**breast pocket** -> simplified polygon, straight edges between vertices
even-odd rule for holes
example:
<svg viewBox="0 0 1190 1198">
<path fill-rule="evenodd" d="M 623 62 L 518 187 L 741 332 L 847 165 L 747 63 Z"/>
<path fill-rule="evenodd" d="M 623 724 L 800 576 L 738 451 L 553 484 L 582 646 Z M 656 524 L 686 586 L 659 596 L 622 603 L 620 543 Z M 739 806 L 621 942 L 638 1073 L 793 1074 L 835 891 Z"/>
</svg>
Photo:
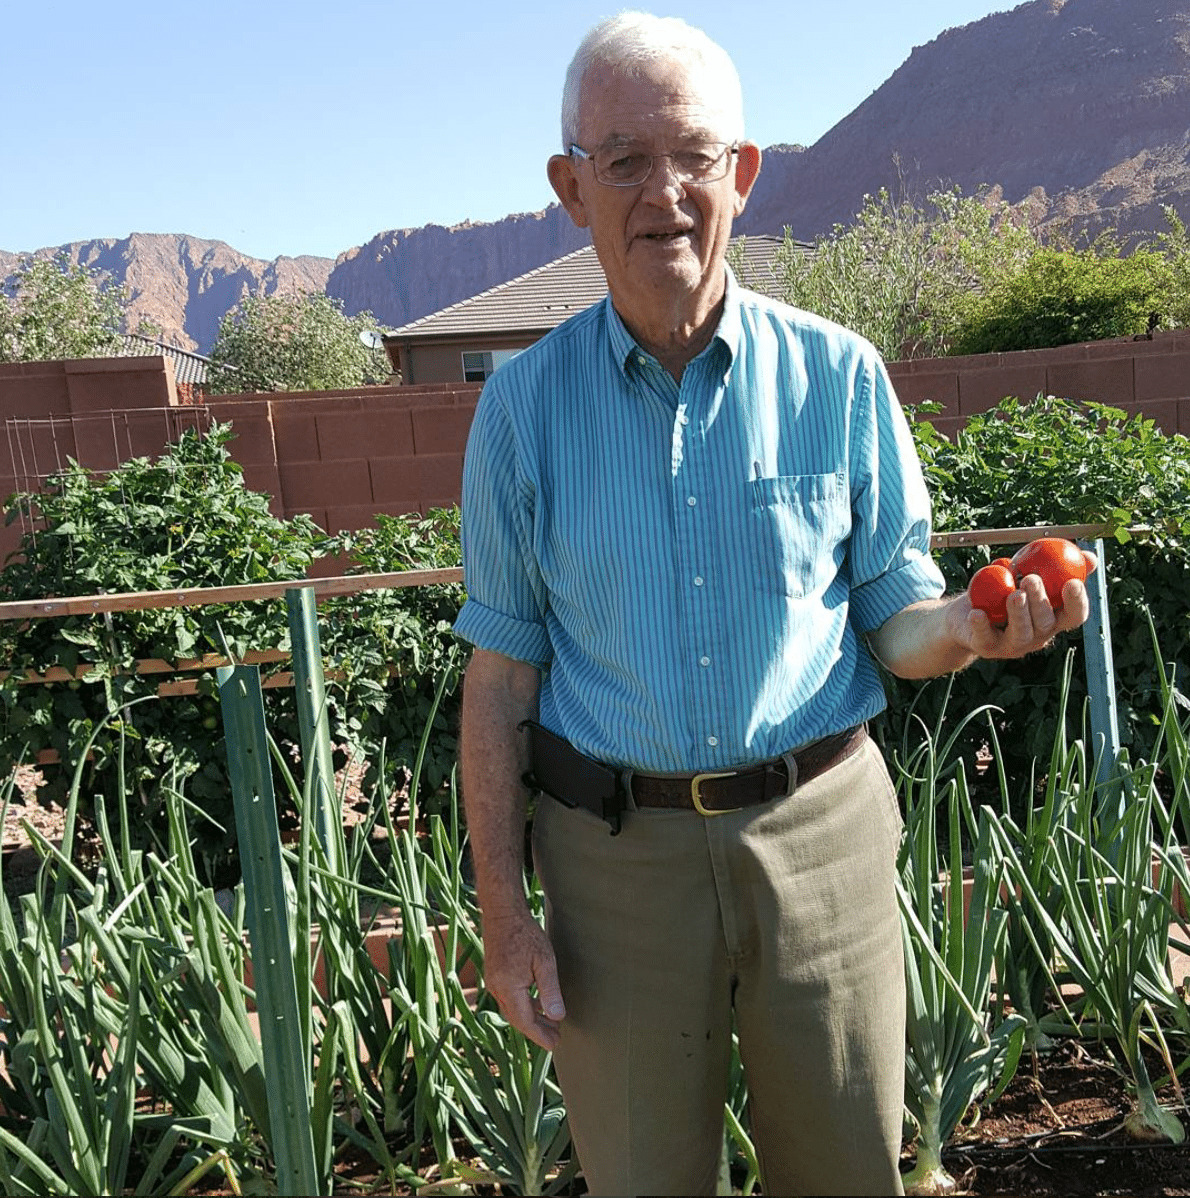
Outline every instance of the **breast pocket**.
<svg viewBox="0 0 1190 1198">
<path fill-rule="evenodd" d="M 844 477 L 841 472 L 826 474 L 795 475 L 756 479 L 749 483 L 757 585 L 798 598 L 826 592 L 837 574 L 844 555 L 844 543 L 850 530 L 850 511 Z"/>
</svg>

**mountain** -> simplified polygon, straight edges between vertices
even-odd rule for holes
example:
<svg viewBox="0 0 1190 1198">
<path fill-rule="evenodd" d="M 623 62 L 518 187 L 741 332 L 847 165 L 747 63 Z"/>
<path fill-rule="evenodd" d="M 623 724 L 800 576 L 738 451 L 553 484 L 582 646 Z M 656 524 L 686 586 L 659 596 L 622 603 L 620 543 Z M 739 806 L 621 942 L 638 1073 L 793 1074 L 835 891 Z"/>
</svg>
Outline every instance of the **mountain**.
<svg viewBox="0 0 1190 1198">
<path fill-rule="evenodd" d="M 805 241 L 851 219 L 867 195 L 886 187 L 894 197 L 922 198 L 936 187 L 993 188 L 1011 203 L 1027 202 L 1040 222 L 1076 233 L 1114 227 L 1125 233 L 1163 229 L 1162 204 L 1171 204 L 1190 223 L 1190 2 L 1186 0 L 1035 0 L 944 33 L 913 52 L 885 83 L 811 147 L 780 145 L 767 148 L 761 176 L 736 230 L 747 234 L 791 232 Z M 332 260 L 312 257 L 282 258 L 269 262 L 244 256 L 225 243 L 182 236 L 134 234 L 126 239 L 73 243 L 63 248 L 71 259 L 107 272 L 130 291 L 132 323 L 149 318 L 183 347 L 210 350 L 221 316 L 245 295 L 326 289 L 352 313 L 370 309 L 385 326 L 396 327 L 544 264 L 586 243 L 587 232 L 575 229 L 557 204 L 541 212 L 513 215 L 500 221 L 388 231 Z M 16 268 L 19 256 L 0 251 L 0 280 Z"/>
<path fill-rule="evenodd" d="M 246 296 L 324 290 L 333 266 L 331 259 L 308 256 L 278 258 L 270 262 L 245 256 L 222 242 L 180 235 L 135 233 L 126 238 L 85 241 L 38 252 L 38 256 L 63 252 L 72 264 L 85 266 L 103 274 L 127 289 L 129 325 L 133 328 L 146 319 L 160 328 L 165 338 L 184 348 L 209 349 L 215 339 L 221 317 Z M 0 251 L 0 278 L 5 278 L 18 268 L 21 255 Z"/>
<path fill-rule="evenodd" d="M 884 84 L 809 149 L 770 151 L 738 231 L 773 232 L 788 224 L 796 238 L 810 239 L 849 219 L 881 187 L 920 198 L 938 186 L 957 186 L 968 193 L 983 185 L 998 187 L 1011 204 L 1029 199 L 1048 223 L 1095 230 L 1113 224 L 1126 231 L 1164 228 L 1160 205 L 1167 202 L 1190 216 L 1190 6 L 1185 0 L 1037 0 L 946 32 L 914 52 Z"/>
</svg>

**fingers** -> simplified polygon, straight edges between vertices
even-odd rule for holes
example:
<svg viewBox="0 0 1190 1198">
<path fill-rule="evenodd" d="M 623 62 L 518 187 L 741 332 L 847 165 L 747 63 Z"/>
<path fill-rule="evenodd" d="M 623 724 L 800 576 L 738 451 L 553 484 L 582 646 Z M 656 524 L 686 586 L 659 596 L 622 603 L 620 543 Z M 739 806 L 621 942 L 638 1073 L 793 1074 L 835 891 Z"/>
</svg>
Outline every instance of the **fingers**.
<svg viewBox="0 0 1190 1198">
<path fill-rule="evenodd" d="M 1007 625 L 1002 629 L 995 628 L 981 610 L 971 608 L 964 613 L 962 639 L 970 651 L 981 657 L 999 659 L 1017 658 L 1044 647 L 1059 633 L 1077 628 L 1085 622 L 1090 613 L 1090 601 L 1085 585 L 1077 580 L 1069 580 L 1063 588 L 1061 610 L 1055 611 L 1048 599 L 1041 579 L 1035 575 L 1029 575 L 1021 580 L 1017 589 L 1007 599 Z"/>
<path fill-rule="evenodd" d="M 1021 579 L 1009 605 L 1008 631 L 1010 640 L 1020 653 L 1026 653 L 1049 642 L 1057 630 L 1057 617 L 1049 601 L 1041 578 L 1035 575 L 1028 575 Z"/>
<path fill-rule="evenodd" d="M 497 996 L 501 1012 L 510 1024 L 525 1036 L 542 1047 L 551 1051 L 556 1047 L 559 1037 L 559 1019 L 547 1016 L 543 1011 L 539 999 L 529 987 L 521 987 L 514 991 L 508 992 L 502 997 Z"/>
<path fill-rule="evenodd" d="M 551 953 L 549 960 L 536 960 L 535 965 L 536 985 L 519 984 L 495 995 L 507 1021 L 524 1035 L 547 1050 L 553 1050 L 558 1043 L 560 1022 L 565 1016 L 565 1009 L 558 986 L 556 971 Z"/>
</svg>

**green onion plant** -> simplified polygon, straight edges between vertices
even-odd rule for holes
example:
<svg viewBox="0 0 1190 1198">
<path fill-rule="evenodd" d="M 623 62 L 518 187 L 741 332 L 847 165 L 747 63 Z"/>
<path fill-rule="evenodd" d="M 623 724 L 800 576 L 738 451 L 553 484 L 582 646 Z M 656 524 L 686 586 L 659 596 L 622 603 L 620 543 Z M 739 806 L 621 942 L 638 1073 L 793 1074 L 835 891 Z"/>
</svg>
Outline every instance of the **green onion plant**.
<svg viewBox="0 0 1190 1198">
<path fill-rule="evenodd" d="M 903 1179 L 907 1194 L 953 1193 L 957 1185 L 942 1162 L 942 1148 L 977 1101 L 994 1087 L 990 1102 L 1008 1085 L 1017 1067 L 1025 1035 L 1025 1019 L 1014 1012 L 995 1019 L 989 1005 L 993 965 L 1007 931 L 1007 913 L 998 901 L 1005 869 L 992 841 L 991 824 L 984 810 L 976 820 L 960 760 L 953 775 L 943 781 L 942 768 L 962 726 L 940 745 L 941 729 L 926 730 L 923 741 L 899 768 L 906 810 L 906 834 L 898 860 L 897 893 L 901 908 L 907 999 L 905 1107 L 917 1130 L 915 1166 Z M 963 901 L 963 828 L 975 829 L 976 838 L 969 903 Z M 937 819 L 939 806 L 948 812 L 948 847 L 945 859 L 939 853 Z"/>
</svg>

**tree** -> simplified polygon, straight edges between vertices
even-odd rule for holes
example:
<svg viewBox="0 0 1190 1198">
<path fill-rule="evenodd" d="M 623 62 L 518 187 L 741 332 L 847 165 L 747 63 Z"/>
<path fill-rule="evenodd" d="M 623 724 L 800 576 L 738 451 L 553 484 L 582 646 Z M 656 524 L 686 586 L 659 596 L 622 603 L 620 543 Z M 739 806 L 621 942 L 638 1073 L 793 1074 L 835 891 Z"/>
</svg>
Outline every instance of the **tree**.
<svg viewBox="0 0 1190 1198">
<path fill-rule="evenodd" d="M 0 291 L 0 361 L 34 361 L 107 356 L 118 348 L 125 296 L 123 289 L 106 283 L 103 278 L 83 265 L 73 265 L 64 251 L 52 259 L 26 257 Z"/>
<path fill-rule="evenodd" d="M 963 196 L 957 190 L 932 193 L 922 208 L 907 199 L 895 203 L 884 189 L 875 197 L 868 195 L 851 226 L 836 225 L 831 234 L 818 239 L 811 254 L 804 253 L 788 238 L 777 259 L 780 276 L 779 298 L 844 325 L 866 336 L 886 358 L 894 359 L 944 354 L 971 295 L 1015 274 L 1038 248 L 1038 238 L 1019 210 L 991 196 Z"/>
<path fill-rule="evenodd" d="M 350 318 L 344 314 L 341 302 L 324 294 L 312 293 L 248 297 L 222 319 L 212 354 L 208 389 L 212 394 L 277 390 L 330 390 L 384 382 L 389 368 L 383 354 L 364 345 L 359 335 L 377 329 L 376 320 L 369 311 Z"/>
</svg>

